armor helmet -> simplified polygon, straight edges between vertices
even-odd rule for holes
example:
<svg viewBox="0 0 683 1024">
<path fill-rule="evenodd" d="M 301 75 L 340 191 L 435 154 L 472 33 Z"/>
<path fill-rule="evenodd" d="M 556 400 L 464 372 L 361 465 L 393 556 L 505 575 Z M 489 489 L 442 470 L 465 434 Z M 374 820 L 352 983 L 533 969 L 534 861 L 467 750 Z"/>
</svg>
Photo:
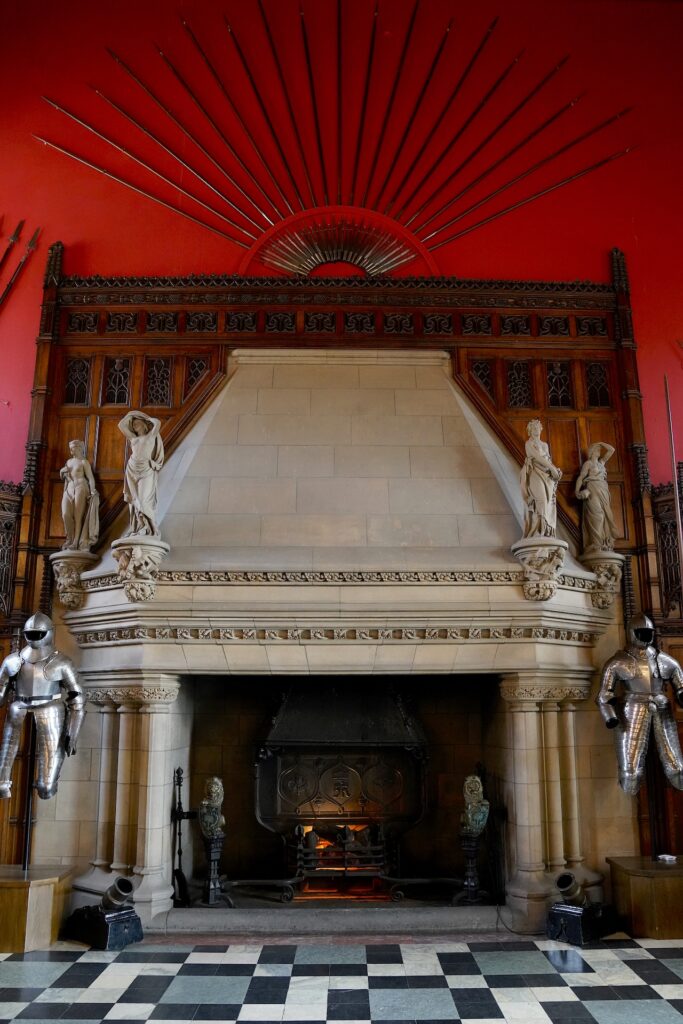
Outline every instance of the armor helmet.
<svg viewBox="0 0 683 1024">
<path fill-rule="evenodd" d="M 23 630 L 25 638 L 29 646 L 35 649 L 51 647 L 53 642 L 54 626 L 50 618 L 41 612 L 37 612 L 26 621 Z"/>
<path fill-rule="evenodd" d="M 632 645 L 643 649 L 652 644 L 654 640 L 655 630 L 654 624 L 650 618 L 643 614 L 638 614 L 630 619 L 628 623 L 628 630 L 629 640 Z"/>
</svg>

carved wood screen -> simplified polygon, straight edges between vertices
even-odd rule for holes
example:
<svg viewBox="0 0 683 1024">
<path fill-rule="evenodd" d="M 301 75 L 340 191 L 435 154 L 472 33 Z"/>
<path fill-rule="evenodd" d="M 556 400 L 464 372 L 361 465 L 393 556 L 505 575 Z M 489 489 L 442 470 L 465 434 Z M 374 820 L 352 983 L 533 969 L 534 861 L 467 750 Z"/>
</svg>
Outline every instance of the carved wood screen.
<svg viewBox="0 0 683 1024">
<path fill-rule="evenodd" d="M 611 283 L 571 282 L 480 281 L 449 278 L 244 278 L 236 276 L 154 277 L 62 277 L 62 243 L 50 248 L 39 335 L 20 530 L 16 545 L 16 571 L 9 612 L 0 625 L 0 636 L 8 636 L 36 606 L 47 607 L 51 586 L 46 556 L 62 544 L 60 467 L 64 464 L 69 439 L 83 438 L 100 486 L 104 530 L 122 508 L 123 442 L 116 425 L 129 408 L 140 408 L 161 419 L 166 449 L 172 451 L 225 380 L 230 350 L 240 347 L 432 348 L 449 351 L 455 378 L 505 446 L 522 463 L 527 420 L 540 418 L 556 464 L 564 470 L 558 504 L 563 523 L 578 538 L 579 508 L 572 491 L 580 462 L 591 441 L 608 441 L 617 450 L 608 467 L 620 551 L 633 555 L 632 572 L 626 571 L 628 605 L 651 608 L 650 583 L 656 571 L 647 464 L 624 255 L 613 250 Z"/>
</svg>

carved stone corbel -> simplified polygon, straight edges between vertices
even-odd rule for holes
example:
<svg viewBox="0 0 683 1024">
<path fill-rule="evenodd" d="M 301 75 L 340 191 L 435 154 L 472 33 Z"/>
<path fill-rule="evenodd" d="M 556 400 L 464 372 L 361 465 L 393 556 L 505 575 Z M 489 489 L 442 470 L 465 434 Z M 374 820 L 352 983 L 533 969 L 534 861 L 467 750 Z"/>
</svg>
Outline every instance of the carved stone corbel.
<svg viewBox="0 0 683 1024">
<path fill-rule="evenodd" d="M 81 582 L 81 573 L 90 568 L 97 562 L 99 556 L 88 551 L 68 550 L 61 550 L 51 555 L 50 560 L 56 584 L 58 600 L 62 606 L 72 610 L 78 609 L 82 604 L 85 597 Z"/>
<path fill-rule="evenodd" d="M 170 546 L 158 538 L 150 536 L 133 536 L 112 542 L 112 555 L 118 563 L 118 576 L 128 600 L 132 602 L 150 601 L 156 594 L 156 571 L 163 558 L 170 550 Z"/>
<path fill-rule="evenodd" d="M 597 576 L 599 589 L 591 592 L 591 600 L 594 608 L 607 609 L 612 605 L 621 585 L 624 556 L 613 551 L 603 551 L 590 554 L 584 554 L 580 559 L 583 565 Z"/>
<path fill-rule="evenodd" d="M 543 601 L 551 599 L 556 593 L 560 573 L 568 547 L 567 543 L 554 537 L 539 537 L 523 538 L 513 544 L 511 550 L 522 566 L 524 573 L 523 591 L 526 600 Z"/>
</svg>

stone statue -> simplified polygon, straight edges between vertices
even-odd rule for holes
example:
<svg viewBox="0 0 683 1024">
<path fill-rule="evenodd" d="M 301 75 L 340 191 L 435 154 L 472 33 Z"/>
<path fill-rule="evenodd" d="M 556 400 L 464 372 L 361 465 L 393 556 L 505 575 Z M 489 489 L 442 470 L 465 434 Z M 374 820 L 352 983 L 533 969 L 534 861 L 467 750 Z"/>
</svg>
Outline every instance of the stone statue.
<svg viewBox="0 0 683 1024">
<path fill-rule="evenodd" d="M 628 626 L 629 645 L 614 654 L 603 667 L 601 685 L 596 701 L 607 727 L 614 730 L 620 787 L 627 793 L 633 795 L 637 793 L 643 779 L 650 732 L 652 728 L 664 773 L 674 788 L 683 790 L 683 758 L 675 719 L 664 686 L 667 681 L 673 687 L 678 704 L 683 706 L 683 671 L 677 660 L 658 650 L 654 644 L 654 624 L 646 615 L 638 615 L 630 620 Z"/>
<path fill-rule="evenodd" d="M 131 452 L 125 467 L 124 498 L 129 505 L 130 521 L 126 536 L 143 536 L 160 537 L 160 532 L 157 520 L 158 476 L 164 461 L 164 448 L 160 433 L 161 421 L 138 411 L 130 411 L 118 424 L 119 428 L 129 441 Z"/>
<path fill-rule="evenodd" d="M 557 487 L 563 472 L 553 464 L 548 445 L 540 440 L 543 425 L 536 419 L 529 422 L 527 426 L 528 439 L 525 445 L 526 458 L 521 471 L 521 489 L 526 508 L 524 520 L 524 537 L 556 537 L 556 497 Z"/>
<path fill-rule="evenodd" d="M 85 447 L 83 441 L 76 439 L 69 442 L 70 457 L 60 471 L 60 476 L 64 483 L 61 510 L 66 536 L 62 550 L 75 551 L 88 551 L 97 541 L 99 534 L 99 496 L 90 464 L 85 457 Z"/>
<path fill-rule="evenodd" d="M 24 626 L 25 647 L 19 653 L 7 655 L 0 667 L 0 707 L 9 699 L 0 751 L 0 798 L 11 798 L 11 772 L 18 752 L 23 724 L 28 713 L 33 716 L 36 729 L 37 770 L 36 789 L 40 798 L 48 799 L 55 795 L 64 758 L 76 753 L 76 744 L 85 713 L 84 693 L 73 664 L 69 658 L 56 650 L 53 641 L 53 622 L 45 615 L 39 612 L 29 617 Z"/>
<path fill-rule="evenodd" d="M 224 838 L 225 819 L 222 813 L 222 805 L 224 797 L 224 791 L 222 782 L 219 777 L 213 776 L 206 780 L 204 796 L 200 804 L 198 812 L 198 820 L 202 834 L 205 839 Z"/>
<path fill-rule="evenodd" d="M 461 815 L 461 821 L 460 832 L 461 836 L 479 837 L 485 828 L 489 814 L 489 802 L 483 798 L 483 786 L 480 777 L 476 775 L 468 775 L 465 780 L 463 791 L 465 802 L 465 809 Z"/>
<path fill-rule="evenodd" d="M 591 554 L 613 550 L 616 530 L 611 507 L 609 488 L 607 482 L 606 464 L 614 453 L 615 448 L 605 442 L 595 442 L 588 450 L 587 460 L 583 464 L 576 482 L 575 493 L 577 498 L 583 502 L 582 521 L 583 554 Z"/>
</svg>

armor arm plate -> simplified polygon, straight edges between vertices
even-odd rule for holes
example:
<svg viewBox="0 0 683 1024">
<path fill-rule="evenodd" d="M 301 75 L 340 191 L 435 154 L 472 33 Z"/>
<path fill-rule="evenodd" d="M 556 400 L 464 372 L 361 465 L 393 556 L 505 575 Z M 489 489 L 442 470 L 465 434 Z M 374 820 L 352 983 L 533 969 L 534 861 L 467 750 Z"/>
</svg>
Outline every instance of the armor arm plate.
<svg viewBox="0 0 683 1024">
<path fill-rule="evenodd" d="M 12 681 L 16 677 L 20 670 L 22 662 L 19 654 L 11 654 L 4 659 L 0 668 L 0 707 L 4 704 L 7 698 Z"/>
<path fill-rule="evenodd" d="M 662 678 L 668 680 L 672 685 L 678 705 L 683 707 L 683 670 L 680 664 L 676 659 L 660 651 L 657 656 L 660 671 Z"/>
<path fill-rule="evenodd" d="M 617 655 L 608 661 L 603 668 L 600 690 L 595 700 L 607 728 L 615 728 L 618 724 L 618 717 L 614 705 L 616 701 L 616 690 L 617 684 L 624 676 L 624 667 L 621 663 L 623 656 Z"/>
<path fill-rule="evenodd" d="M 64 727 L 64 743 L 67 757 L 76 753 L 76 745 L 85 714 L 85 694 L 74 666 L 70 659 L 61 656 L 59 665 L 60 685 L 66 692 L 65 700 L 66 712 Z"/>
</svg>

